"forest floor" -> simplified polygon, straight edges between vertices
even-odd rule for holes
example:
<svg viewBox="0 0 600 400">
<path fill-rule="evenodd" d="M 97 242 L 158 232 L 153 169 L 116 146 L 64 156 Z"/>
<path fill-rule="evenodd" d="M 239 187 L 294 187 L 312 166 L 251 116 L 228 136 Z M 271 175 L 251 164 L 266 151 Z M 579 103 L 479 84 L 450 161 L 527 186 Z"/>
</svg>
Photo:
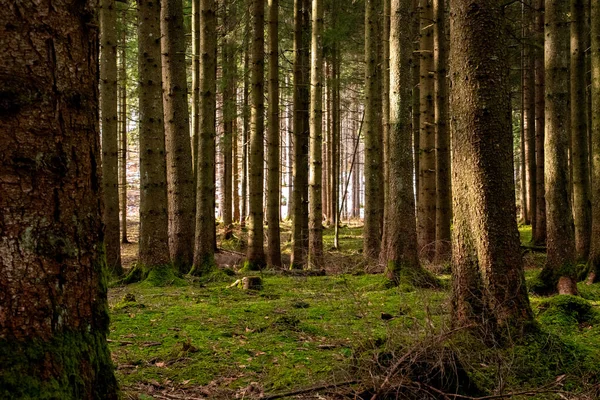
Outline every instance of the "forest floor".
<svg viewBox="0 0 600 400">
<path fill-rule="evenodd" d="M 113 285 L 108 292 L 112 326 L 109 341 L 124 399 L 202 399 L 265 398 L 330 399 L 370 398 L 375 391 L 382 398 L 463 398 L 492 398 L 589 399 L 600 398 L 600 285 L 578 285 L 582 299 L 565 296 L 546 298 L 531 296 L 531 302 L 540 330 L 522 342 L 492 346 L 476 335 L 453 331 L 450 326 L 450 277 L 445 266 L 434 269 L 443 284 L 442 289 L 419 289 L 404 284 L 391 288 L 376 267 L 370 269 L 363 264 L 360 250 L 362 227 L 351 224 L 340 229 L 341 251 L 333 251 L 333 230 L 327 229 L 324 236 L 329 268 L 325 276 L 291 275 L 282 271 L 261 272 L 264 286 L 261 291 L 245 291 L 229 285 L 241 276 L 214 274 L 208 279 L 179 279 L 164 287 L 155 287 L 145 282 L 125 286 Z M 543 253 L 524 251 L 527 281 L 534 279 L 545 258 Z M 228 268 L 236 271 L 241 240 L 236 239 L 220 243 L 229 256 L 221 259 Z M 134 243 L 123 246 L 124 261 L 131 264 L 135 261 L 137 247 Z M 284 224 L 282 235 L 285 253 L 289 252 L 289 226 Z M 443 395 L 454 391 L 450 386 L 461 387 L 462 396 Z M 527 243 L 531 231 L 523 228 L 522 242 Z M 129 231 L 135 237 L 135 225 Z"/>
</svg>

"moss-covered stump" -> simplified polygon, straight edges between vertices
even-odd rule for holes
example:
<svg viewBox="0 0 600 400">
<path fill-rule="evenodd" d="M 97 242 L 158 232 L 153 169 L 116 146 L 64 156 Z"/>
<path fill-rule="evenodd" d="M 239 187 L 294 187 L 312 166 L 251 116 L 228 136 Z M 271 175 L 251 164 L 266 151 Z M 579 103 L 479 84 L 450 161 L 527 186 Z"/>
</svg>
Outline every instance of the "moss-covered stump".
<svg viewBox="0 0 600 400">
<path fill-rule="evenodd" d="M 0 367 L 0 399 L 18 399 L 105 400 L 118 399 L 118 389 L 109 352 L 104 334 L 96 332 L 71 332 L 56 336 L 50 341 L 35 340 L 26 342 L 6 340 L 0 340 L 0 359 L 3 363 Z"/>
<path fill-rule="evenodd" d="M 128 274 L 122 281 L 122 283 L 127 284 L 141 282 L 143 285 L 160 287 L 173 285 L 178 286 L 182 286 L 186 285 L 185 280 L 180 278 L 177 274 L 175 268 L 171 265 L 161 265 L 150 267 L 140 264 L 136 264 Z"/>
</svg>

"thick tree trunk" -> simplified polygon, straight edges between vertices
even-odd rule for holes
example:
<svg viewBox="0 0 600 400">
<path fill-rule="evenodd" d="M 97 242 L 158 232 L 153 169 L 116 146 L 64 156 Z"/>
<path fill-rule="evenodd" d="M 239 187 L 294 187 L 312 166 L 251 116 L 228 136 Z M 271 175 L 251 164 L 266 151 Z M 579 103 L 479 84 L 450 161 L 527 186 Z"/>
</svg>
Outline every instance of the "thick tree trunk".
<svg viewBox="0 0 600 400">
<path fill-rule="evenodd" d="M 410 42 L 411 36 L 410 20 L 411 16 L 411 0 L 391 0 L 390 72 L 390 120 L 389 153 L 389 187 L 386 217 L 387 232 L 383 259 L 386 264 L 386 276 L 396 284 L 403 277 L 415 284 L 425 285 L 434 283 L 420 266 L 418 255 L 414 193 L 412 187 L 414 172 L 412 160 L 412 135 L 411 118 L 412 94 L 411 85 L 412 47 L 403 45 Z"/>
<path fill-rule="evenodd" d="M 105 240 L 107 263 L 110 272 L 116 275 L 121 275 L 123 271 L 121 264 L 120 243 L 119 204 L 118 147 L 118 119 L 117 54 L 117 44 L 118 40 L 117 25 L 117 13 L 115 0 L 101 0 L 99 12 L 100 32 L 100 104 L 102 139 L 102 162 L 104 207 L 103 218 L 105 226 Z"/>
<path fill-rule="evenodd" d="M 163 121 L 162 83 L 160 37 L 160 3 L 152 0 L 138 0 L 138 39 L 139 101 L 140 173 L 140 221 L 139 244 L 139 262 L 147 268 L 168 264 L 170 260 L 169 254 L 166 169 L 165 146 L 165 139 Z"/>
<path fill-rule="evenodd" d="M 536 213 L 535 217 L 536 221 L 532 226 L 532 231 L 533 240 L 535 245 L 545 245 L 546 241 L 546 213 L 545 190 L 545 166 L 544 162 L 545 158 L 544 144 L 545 140 L 545 87 L 544 48 L 544 0 L 536 0 L 536 5 L 535 28 L 537 48 L 534 54 L 535 56 L 535 141 L 536 163 Z"/>
<path fill-rule="evenodd" d="M 496 334 L 507 333 L 505 328 L 516 328 L 517 335 L 533 319 L 526 289 L 516 220 L 510 217 L 516 214 L 514 193 L 512 135 L 507 28 L 504 24 L 502 0 L 451 0 L 450 61 L 452 85 L 452 158 L 454 206 L 453 255 L 454 323 L 463 326 L 473 323 L 482 324 Z"/>
<path fill-rule="evenodd" d="M 293 69 L 294 80 L 293 117 L 294 145 L 294 156 L 293 211 L 291 269 L 304 267 L 308 248 L 308 158 L 309 136 L 309 56 L 310 38 L 309 31 L 309 0 L 294 0 L 294 49 L 295 57 Z"/>
<path fill-rule="evenodd" d="M 538 291 L 556 292 L 557 288 L 560 294 L 576 294 L 575 255 L 573 218 L 571 210 L 571 201 L 568 188 L 569 182 L 568 150 L 569 146 L 569 135 L 567 117 L 569 113 L 568 62 L 569 45 L 568 2 L 561 0 L 545 0 L 545 62 L 546 80 L 545 103 L 545 180 L 547 215 L 547 263 L 540 276 L 543 288 L 537 288 Z"/>
<path fill-rule="evenodd" d="M 233 177 L 232 158 L 235 122 L 237 117 L 236 96 L 236 71 L 237 65 L 235 55 L 236 49 L 235 40 L 230 32 L 235 28 L 235 13 L 236 5 L 229 2 L 223 2 L 223 22 L 225 33 L 222 44 L 223 76 L 224 83 L 223 98 L 223 135 L 222 139 L 223 163 L 222 180 L 221 180 L 223 195 L 222 201 L 223 207 L 223 222 L 225 229 L 224 237 L 229 240 L 232 236 L 232 225 L 233 221 L 232 210 L 233 190 L 232 181 Z"/>
<path fill-rule="evenodd" d="M 200 27 L 201 31 L 200 40 L 200 55 L 202 62 L 200 73 L 200 97 L 199 146 L 197 162 L 197 170 L 196 227 L 194 251 L 194 265 L 190 274 L 201 275 L 213 270 L 215 263 L 214 259 L 215 241 L 215 159 L 216 151 L 215 147 L 216 127 L 216 5 L 214 0 L 200 0 Z"/>
<path fill-rule="evenodd" d="M 269 36 L 269 72 L 268 100 L 269 104 L 268 124 L 267 165 L 268 170 L 267 183 L 267 223 L 268 227 L 267 260 L 270 267 L 282 267 L 280 241 L 280 201 L 281 197 L 280 184 L 280 115 L 279 108 L 280 104 L 279 97 L 279 37 L 278 33 L 279 21 L 278 15 L 279 11 L 279 0 L 269 0 L 269 24 L 268 28 Z"/>
<path fill-rule="evenodd" d="M 249 229 L 246 268 L 252 270 L 262 269 L 266 264 L 264 248 L 264 215 L 263 206 L 264 172 L 264 38 L 264 0 L 251 0 L 252 29 L 251 64 L 251 82 L 252 88 L 250 101 L 251 105 L 249 156 L 249 219 L 248 223 Z"/>
<path fill-rule="evenodd" d="M 420 0 L 419 12 L 421 37 L 420 42 L 420 134 L 419 159 L 419 191 L 417 207 L 417 227 L 419 247 L 419 251 L 425 259 L 430 260 L 434 257 L 436 234 L 436 166 L 435 143 L 435 113 L 434 100 L 435 96 L 434 85 L 434 60 L 433 53 L 434 47 L 433 26 L 432 22 L 434 18 L 432 0 Z"/>
<path fill-rule="evenodd" d="M 191 40 L 192 54 L 192 85 L 191 108 L 191 118 L 192 122 L 191 126 L 192 146 L 192 165 L 194 173 L 194 183 L 197 184 L 197 175 L 200 123 L 200 0 L 191 0 L 192 7 L 191 26 L 192 36 Z"/>
<path fill-rule="evenodd" d="M 448 63 L 447 38 L 445 26 L 446 22 L 446 0 L 433 0 L 433 8 L 435 21 L 434 30 L 434 66 L 436 79 L 435 84 L 435 131 L 436 151 L 435 155 L 436 163 L 436 227 L 435 262 L 439 264 L 449 260 L 451 252 L 451 196 L 450 151 L 449 147 L 450 137 L 448 127 L 448 96 L 447 67 Z"/>
<path fill-rule="evenodd" d="M 412 108 L 411 112 L 412 118 L 413 140 L 413 160 L 415 168 L 415 184 L 413 189 L 415 193 L 415 199 L 417 206 L 419 203 L 419 194 L 420 180 L 419 176 L 420 166 L 420 158 L 419 154 L 420 142 L 420 61 L 420 56 L 415 56 L 412 67 Z M 420 27 L 420 22 L 418 12 L 420 0 L 412 0 L 411 26 L 413 37 L 413 50 L 415 55 L 419 55 L 421 34 Z"/>
<path fill-rule="evenodd" d="M 310 105 L 311 109 L 310 118 L 310 143 L 309 206 L 309 254 L 308 263 L 311 268 L 320 268 L 322 264 L 323 250 L 323 230 L 322 221 L 323 217 L 322 198 L 322 137 L 323 115 L 323 45 L 322 41 L 323 31 L 323 15 L 324 9 L 322 0 L 312 0 L 312 29 L 311 52 L 311 66 Z"/>
<path fill-rule="evenodd" d="M 533 48 L 530 43 L 532 35 L 533 13 L 530 0 L 523 4 L 523 29 L 525 41 L 523 51 L 523 123 L 525 156 L 523 160 L 523 166 L 525 173 L 525 179 L 523 183 L 526 188 L 526 204 L 528 221 L 532 226 L 532 231 L 537 222 L 535 217 L 537 212 L 536 181 L 535 136 L 535 90 L 533 54 Z"/>
<path fill-rule="evenodd" d="M 570 69 L 571 77 L 570 81 L 571 87 L 571 137 L 573 181 L 573 212 L 575 231 L 575 240 L 576 260 L 581 261 L 587 261 L 589 256 L 591 235 L 591 196 L 589 163 L 586 88 L 586 68 L 585 61 L 586 41 L 585 0 L 571 0 L 571 58 Z"/>
<path fill-rule="evenodd" d="M 381 32 L 380 55 L 382 95 L 381 99 L 382 109 L 382 144 L 383 182 L 389 182 L 389 162 L 390 108 L 390 27 L 391 0 L 382 0 L 383 8 L 383 19 L 381 23 Z M 387 219 L 387 210 L 388 184 L 382 184 L 383 194 L 383 208 L 381 249 L 379 255 L 380 259 L 383 259 L 387 233 L 387 227 L 385 223 Z"/>
<path fill-rule="evenodd" d="M 193 254 L 195 206 L 195 195 L 192 165 L 187 90 L 185 51 L 186 46 L 183 22 L 183 7 L 182 0 L 161 0 L 161 36 L 163 73 L 163 98 L 166 144 L 168 196 L 169 230 L 169 241 L 171 260 L 180 273 L 188 273 L 193 261 Z"/>
<path fill-rule="evenodd" d="M 600 113 L 597 111 L 600 110 L 600 2 L 596 1 L 592 1 L 591 12 L 591 44 L 592 88 L 591 92 L 593 113 L 592 126 L 592 211 L 593 218 L 591 248 L 590 259 L 590 274 L 588 278 L 588 282 L 597 282 L 600 278 Z"/>
<path fill-rule="evenodd" d="M 93 2 L 82 2 L 75 9 L 69 1 L 54 0 L 46 3 L 16 2 L 5 3 L 0 10 L 0 90 L 2 97 L 0 104 L 0 207 L 3 213 L 0 228 L 0 340 L 0 397 L 6 399 L 52 398 L 56 399 L 117 400 L 118 390 L 106 338 L 109 331 L 107 310 L 104 243 L 102 216 L 102 191 L 98 121 L 98 35 Z"/>
<path fill-rule="evenodd" d="M 382 6 L 381 0 L 365 0 L 365 61 L 366 65 L 365 74 L 365 116 L 364 125 L 365 135 L 364 139 L 365 147 L 365 194 L 363 254 L 367 260 L 376 260 L 379 255 L 381 244 L 381 229 L 383 214 L 383 208 L 381 204 L 383 193 L 381 182 L 383 181 L 383 160 L 382 147 L 383 143 L 381 121 L 381 69 L 379 65 L 380 57 L 377 50 L 377 44 L 381 38 L 380 25 Z"/>
<path fill-rule="evenodd" d="M 120 193 L 121 199 L 120 203 L 121 219 L 121 243 L 129 243 L 128 237 L 127 218 L 128 193 L 127 170 L 128 142 L 127 98 L 127 68 L 126 43 L 127 36 L 126 23 L 123 19 L 121 23 L 122 30 L 121 34 L 120 71 L 120 111 L 119 109 L 121 123 L 120 130 L 121 147 L 120 152 L 120 158 L 121 162 L 120 169 Z"/>
</svg>

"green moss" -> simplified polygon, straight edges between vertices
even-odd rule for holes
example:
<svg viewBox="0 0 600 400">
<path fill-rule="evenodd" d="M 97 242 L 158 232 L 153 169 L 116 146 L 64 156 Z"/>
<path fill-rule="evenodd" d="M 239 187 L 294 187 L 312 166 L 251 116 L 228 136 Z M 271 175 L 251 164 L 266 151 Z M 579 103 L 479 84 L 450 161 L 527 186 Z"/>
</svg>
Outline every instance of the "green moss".
<svg viewBox="0 0 600 400">
<path fill-rule="evenodd" d="M 149 270 L 146 278 L 141 285 L 153 287 L 176 286 L 183 286 L 188 285 L 186 281 L 176 276 L 175 269 L 170 265 L 164 265 L 160 266 L 155 266 Z"/>
<path fill-rule="evenodd" d="M 593 322 L 598 320 L 598 313 L 592 308 L 592 304 L 588 301 L 578 296 L 564 295 L 557 295 L 540 303 L 538 307 L 540 317 L 539 318 L 540 322 L 545 325 L 554 324 L 564 326 L 570 326 L 585 322 Z"/>
<path fill-rule="evenodd" d="M 199 277 L 209 274 L 215 271 L 217 268 L 214 256 L 213 254 L 207 256 L 197 264 L 192 267 L 188 275 Z"/>
<path fill-rule="evenodd" d="M 395 277 L 391 280 L 391 284 L 398 285 L 407 284 L 421 288 L 440 288 L 442 284 L 440 280 L 437 277 L 427 270 L 421 267 L 407 267 L 399 265 L 393 261 L 389 261 L 386 270 L 386 275 Z"/>
<path fill-rule="evenodd" d="M 35 340 L 22 342 L 14 340 L 0 340 L 0 358 L 2 362 L 0 369 L 0 398 L 7 399 L 59 399 L 63 400 L 96 399 L 117 399 L 118 395 L 117 383 L 113 373 L 113 367 L 104 334 L 97 332 L 70 332 L 55 336 L 49 341 Z"/>
<path fill-rule="evenodd" d="M 245 260 L 240 272 L 244 273 L 245 272 L 253 272 L 260 271 L 262 270 L 264 266 L 258 263 L 249 260 Z"/>
</svg>

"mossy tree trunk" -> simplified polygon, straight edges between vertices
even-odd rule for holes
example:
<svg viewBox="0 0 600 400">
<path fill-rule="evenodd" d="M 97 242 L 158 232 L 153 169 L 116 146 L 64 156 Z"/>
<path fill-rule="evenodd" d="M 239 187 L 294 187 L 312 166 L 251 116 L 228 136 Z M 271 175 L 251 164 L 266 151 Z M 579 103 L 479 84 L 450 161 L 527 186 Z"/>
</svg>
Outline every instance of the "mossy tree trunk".
<svg viewBox="0 0 600 400">
<path fill-rule="evenodd" d="M 542 284 L 538 290 L 549 292 L 559 292 L 563 294 L 576 294 L 575 255 L 573 218 L 569 188 L 569 165 L 568 160 L 569 138 L 568 122 L 569 106 L 568 70 L 569 58 L 569 35 L 568 2 L 561 0 L 545 0 L 545 75 L 546 79 L 545 102 L 545 181 L 547 216 L 547 263 L 540 276 Z"/>
<path fill-rule="evenodd" d="M 310 156 L 309 197 L 310 201 L 309 216 L 309 255 L 308 264 L 313 268 L 320 268 L 323 260 L 323 227 L 322 223 L 323 215 L 322 192 L 322 155 L 323 97 L 323 20 L 324 9 L 322 0 L 312 0 L 312 29 L 311 52 L 310 121 Z"/>
<path fill-rule="evenodd" d="M 192 80 L 191 112 L 192 160 L 192 166 L 194 173 L 194 183 L 197 184 L 197 175 L 200 122 L 200 34 L 200 0 L 191 0 L 192 13 L 191 18 L 191 32 L 192 66 L 191 70 Z"/>
<path fill-rule="evenodd" d="M 266 264 L 264 248 L 264 216 L 263 205 L 264 183 L 264 49 L 264 0 L 251 0 L 252 25 L 251 68 L 251 83 L 252 87 L 250 100 L 251 106 L 249 168 L 249 228 L 247 258 L 247 269 L 255 270 L 263 268 Z"/>
<path fill-rule="evenodd" d="M 572 150 L 571 159 L 573 174 L 573 214 L 575 230 L 575 248 L 577 261 L 587 261 L 589 256 L 591 233 L 591 197 L 589 159 L 589 152 L 586 89 L 586 69 L 585 54 L 587 45 L 586 36 L 585 0 L 571 0 L 571 8 L 570 12 L 572 21 L 570 25 L 571 41 L 570 79 L 571 89 L 571 146 Z"/>
<path fill-rule="evenodd" d="M 364 168 L 365 183 L 364 232 L 363 254 L 367 260 L 377 260 L 381 246 L 383 208 L 381 204 L 383 197 L 382 183 L 383 179 L 383 159 L 382 148 L 383 144 L 381 110 L 381 69 L 379 65 L 380 57 L 377 45 L 381 39 L 381 28 L 380 24 L 382 7 L 381 0 L 365 0 L 365 8 L 365 105 L 364 129 L 365 157 Z"/>
<path fill-rule="evenodd" d="M 118 146 L 118 101 L 117 72 L 117 44 L 118 40 L 116 4 L 114 0 L 101 0 L 99 9 L 100 35 L 100 105 L 102 140 L 102 162 L 104 209 L 103 216 L 105 227 L 105 239 L 107 263 L 109 270 L 116 275 L 121 275 L 123 271 L 121 264 L 120 240 L 119 205 Z"/>
<path fill-rule="evenodd" d="M 434 58 L 435 82 L 435 134 L 436 150 L 435 154 L 436 166 L 436 225 L 435 262 L 439 264 L 449 260 L 451 251 L 451 202 L 450 145 L 450 138 L 448 126 L 448 84 L 447 77 L 448 57 L 446 27 L 446 0 L 433 0 L 434 24 Z"/>
<path fill-rule="evenodd" d="M 413 189 L 415 193 L 415 201 L 419 205 L 419 195 L 420 179 L 419 175 L 420 167 L 420 106 L 420 62 L 417 62 L 417 58 L 414 58 L 412 69 L 412 107 L 411 111 L 413 135 L 413 161 L 415 168 L 415 184 Z M 415 55 L 419 55 L 421 33 L 420 28 L 420 22 L 418 12 L 420 0 L 412 0 L 412 6 L 411 23 L 413 50 Z"/>
<path fill-rule="evenodd" d="M 75 399 L 118 400 L 118 389 L 106 340 L 109 330 L 102 211 L 103 207 L 98 120 L 98 30 L 94 13 L 96 2 L 82 1 L 74 8 L 71 1 L 53 0 L 45 3 L 17 2 L 5 3 L 0 10 L 0 90 L 2 97 L 0 104 L 0 207 L 3 211 L 0 226 L 0 362 L 0 399 Z"/>
<path fill-rule="evenodd" d="M 591 53 L 592 75 L 592 88 L 591 92 L 593 113 L 592 126 L 592 211 L 593 219 L 591 240 L 590 269 L 589 282 L 597 282 L 600 278 L 600 113 L 596 111 L 600 109 L 600 2 L 596 1 L 592 1 L 591 10 Z"/>
<path fill-rule="evenodd" d="M 182 273 L 187 273 L 193 262 L 193 252 L 195 213 L 195 183 L 193 179 L 192 160 L 190 136 L 185 51 L 186 46 L 183 19 L 183 7 L 182 0 L 161 0 L 161 42 L 162 50 L 163 98 L 167 159 L 168 204 L 169 222 L 169 243 L 171 259 L 177 269 Z"/>
<path fill-rule="evenodd" d="M 154 0 L 138 0 L 138 39 L 139 103 L 140 177 L 140 219 L 139 242 L 139 261 L 146 268 L 168 264 L 170 260 L 169 253 L 165 140 L 163 121 L 162 83 L 160 33 L 160 3 Z"/>
<path fill-rule="evenodd" d="M 546 241 L 546 214 L 545 191 L 545 167 L 544 163 L 545 157 L 545 151 L 544 147 L 545 137 L 545 79 L 544 56 L 544 0 L 535 0 L 535 32 L 536 48 L 534 52 L 535 62 L 535 142 L 536 164 L 536 207 L 535 224 L 532 224 L 532 234 L 534 245 L 545 245 Z"/>
<path fill-rule="evenodd" d="M 268 239 L 267 252 L 268 264 L 272 267 L 281 267 L 280 228 L 280 201 L 281 197 L 280 180 L 280 123 L 279 78 L 279 37 L 278 33 L 279 25 L 279 0 L 269 0 L 269 18 L 268 22 L 269 44 L 268 49 L 269 65 L 268 78 L 269 82 L 268 95 L 269 106 L 268 123 L 267 166 L 268 170 L 267 183 L 267 209 Z"/>
<path fill-rule="evenodd" d="M 403 44 L 410 43 L 412 33 L 410 24 L 412 7 L 411 0 L 391 0 L 390 57 L 390 98 L 389 173 L 386 221 L 387 234 L 383 249 L 384 255 L 383 260 L 387 266 L 386 277 L 397 284 L 403 276 L 415 284 L 426 284 L 424 277 L 428 276 L 422 269 L 419 263 L 417 241 L 415 205 L 413 182 L 414 171 L 412 160 L 412 131 L 411 120 L 412 92 L 411 87 L 412 79 L 412 47 Z"/>
<path fill-rule="evenodd" d="M 216 5 L 214 0 L 200 0 L 200 7 L 200 55 L 202 59 L 200 73 L 200 99 L 199 146 L 197 164 L 196 226 L 193 267 L 191 273 L 195 275 L 202 275 L 212 270 L 215 265 L 214 257 L 216 232 L 215 231 L 215 168 L 216 108 Z"/>
<path fill-rule="evenodd" d="M 512 132 L 508 51 L 508 31 L 503 18 L 502 0 L 451 0 L 450 66 L 452 83 L 451 106 L 453 110 L 451 128 L 453 156 L 452 160 L 454 225 L 453 236 L 453 320 L 456 325 L 482 324 L 494 334 L 503 334 L 506 328 L 516 328 L 517 332 L 533 320 L 526 289 L 516 220 L 510 217 L 516 214 L 514 193 Z"/>
<path fill-rule="evenodd" d="M 233 33 L 236 22 L 236 5 L 226 0 L 222 4 L 224 34 L 222 45 L 222 58 L 223 64 L 222 71 L 224 83 L 223 98 L 223 134 L 221 143 L 223 154 L 223 166 L 221 183 L 222 187 L 222 202 L 223 208 L 222 213 L 225 230 L 224 237 L 229 240 L 232 236 L 233 210 L 233 143 L 236 136 L 234 132 L 237 109 L 236 104 L 237 100 L 236 85 L 237 65 L 235 56 L 236 52 L 235 39 Z"/>
<path fill-rule="evenodd" d="M 294 83 L 293 109 L 294 155 L 293 178 L 293 208 L 291 269 L 304 268 L 308 251 L 308 158 L 309 136 L 309 51 L 310 44 L 309 13 L 310 4 L 309 0 L 294 0 L 294 52 L 295 56 L 293 68 Z"/>
</svg>

